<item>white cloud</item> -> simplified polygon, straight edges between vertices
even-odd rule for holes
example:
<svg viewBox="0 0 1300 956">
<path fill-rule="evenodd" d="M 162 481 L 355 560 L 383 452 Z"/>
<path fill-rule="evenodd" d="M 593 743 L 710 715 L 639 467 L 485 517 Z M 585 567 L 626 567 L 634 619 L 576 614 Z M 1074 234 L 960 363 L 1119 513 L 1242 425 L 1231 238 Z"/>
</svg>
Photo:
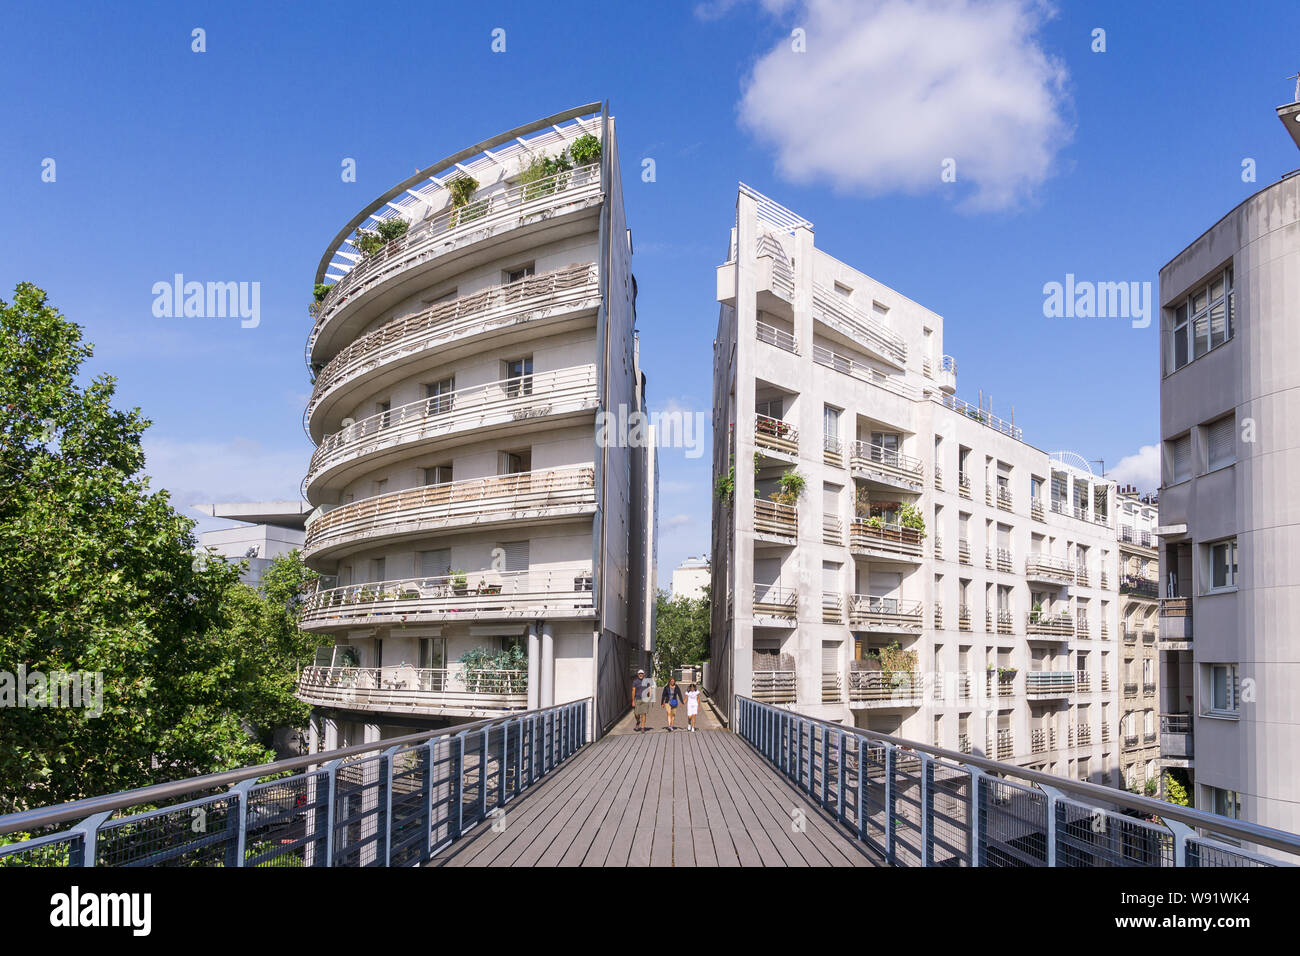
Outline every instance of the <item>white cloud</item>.
<svg viewBox="0 0 1300 956">
<path fill-rule="evenodd" d="M 1072 135 L 1064 89 L 1067 73 L 1061 61 L 1044 52 L 1037 34 L 1051 10 L 1035 0 L 805 0 L 787 20 L 806 31 L 806 52 L 795 53 L 788 35 L 759 60 L 744 82 L 739 111 L 742 125 L 775 148 L 779 172 L 791 180 L 804 183 L 827 181 L 841 191 L 871 195 L 897 191 L 913 194 L 940 188 L 956 189 L 966 209 L 1015 208 L 1052 174 L 1056 155 Z M 941 166 L 948 157 L 955 161 L 956 184 L 941 182 Z"/>
<path fill-rule="evenodd" d="M 680 528 L 693 526 L 695 522 L 694 516 L 686 514 L 676 514 L 665 519 L 661 519 L 660 526 L 661 531 L 668 531 L 675 530 Z"/>
<path fill-rule="evenodd" d="M 1133 484 L 1143 493 L 1156 490 L 1159 486 L 1161 467 L 1159 445 L 1143 445 L 1135 454 L 1124 456 L 1116 466 L 1108 470 L 1107 477 L 1113 478 L 1121 485 Z"/>
</svg>

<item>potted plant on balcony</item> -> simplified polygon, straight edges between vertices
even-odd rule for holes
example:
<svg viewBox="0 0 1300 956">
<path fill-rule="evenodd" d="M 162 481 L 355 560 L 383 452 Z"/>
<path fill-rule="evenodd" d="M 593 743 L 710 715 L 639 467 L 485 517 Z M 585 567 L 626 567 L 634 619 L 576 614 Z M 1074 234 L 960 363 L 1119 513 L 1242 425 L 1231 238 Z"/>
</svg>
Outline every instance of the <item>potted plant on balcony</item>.
<svg viewBox="0 0 1300 956">
<path fill-rule="evenodd" d="M 920 509 L 915 505 L 908 502 L 900 506 L 898 510 L 898 522 L 902 527 L 912 529 L 918 532 L 918 537 L 923 540 L 926 536 L 925 521 Z"/>
<path fill-rule="evenodd" d="M 485 199 L 471 204 L 471 198 L 480 186 L 479 182 L 467 174 L 462 174 L 449 181 L 446 187 L 451 199 L 451 210 L 448 217 L 447 229 L 453 228 L 459 224 L 486 216 L 488 201 Z"/>
<path fill-rule="evenodd" d="M 457 596 L 464 596 L 468 593 L 467 580 L 467 573 L 462 569 L 457 569 L 452 573 L 451 582 L 453 593 Z"/>
<path fill-rule="evenodd" d="M 562 152 L 554 158 L 544 154 L 534 155 L 522 169 L 518 178 L 523 187 L 522 198 L 525 202 L 553 194 L 567 186 L 569 177 L 565 175 L 573 166 L 566 153 Z"/>
<path fill-rule="evenodd" d="M 601 141 L 591 134 L 585 134 L 575 140 L 568 148 L 568 152 L 576 166 L 580 167 L 592 164 L 600 160 L 602 151 Z"/>
<path fill-rule="evenodd" d="M 779 490 L 770 495 L 771 500 L 783 504 L 793 506 L 803 494 L 806 484 L 806 480 L 795 468 L 785 472 L 779 479 Z"/>
<path fill-rule="evenodd" d="M 1005 682 L 1013 680 L 1018 672 L 1017 668 L 1011 667 L 998 667 L 997 670 L 999 681 Z"/>
</svg>

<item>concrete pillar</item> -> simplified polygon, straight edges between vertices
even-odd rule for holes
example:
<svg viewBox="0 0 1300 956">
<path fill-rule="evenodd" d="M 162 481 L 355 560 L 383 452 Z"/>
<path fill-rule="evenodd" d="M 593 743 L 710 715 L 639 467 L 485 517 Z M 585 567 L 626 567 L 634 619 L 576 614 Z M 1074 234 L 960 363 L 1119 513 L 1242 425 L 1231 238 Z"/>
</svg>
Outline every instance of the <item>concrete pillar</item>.
<svg viewBox="0 0 1300 956">
<path fill-rule="evenodd" d="M 528 636 L 528 710 L 539 708 L 540 692 L 540 643 L 537 625 L 533 625 L 529 627 Z"/>
<path fill-rule="evenodd" d="M 540 688 L 540 707 L 552 707 L 555 702 L 554 647 L 553 625 L 548 622 L 543 624 L 541 637 Z"/>
<path fill-rule="evenodd" d="M 321 730 L 321 719 L 319 714 L 314 709 L 309 718 L 308 733 L 308 750 L 311 755 L 319 752 L 322 733 Z"/>
<path fill-rule="evenodd" d="M 336 718 L 328 717 L 323 720 L 324 730 L 324 750 L 331 751 L 339 748 L 339 736 L 338 723 Z"/>
</svg>

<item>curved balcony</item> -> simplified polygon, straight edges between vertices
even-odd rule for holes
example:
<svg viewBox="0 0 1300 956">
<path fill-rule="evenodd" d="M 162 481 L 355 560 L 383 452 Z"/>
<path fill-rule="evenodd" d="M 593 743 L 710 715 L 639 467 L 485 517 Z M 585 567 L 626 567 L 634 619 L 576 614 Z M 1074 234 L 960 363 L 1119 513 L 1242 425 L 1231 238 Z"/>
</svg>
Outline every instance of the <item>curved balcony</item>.
<svg viewBox="0 0 1300 956">
<path fill-rule="evenodd" d="M 461 574 L 401 579 L 318 589 L 305 600 L 299 615 L 299 626 L 309 630 L 451 620 L 457 621 L 585 617 L 594 614 L 592 575 L 589 569 L 532 570 L 509 572 L 484 569 Z"/>
<path fill-rule="evenodd" d="M 859 518 L 853 520 L 850 532 L 850 549 L 853 553 L 868 557 L 886 560 L 901 560 L 909 563 L 920 562 L 922 558 L 922 535 L 919 529 L 884 523 L 876 519 Z"/>
<path fill-rule="evenodd" d="M 394 288 L 393 301 L 379 303 L 380 308 L 396 303 L 402 295 L 396 287 L 426 271 L 448 255 L 473 244 L 537 223 L 554 221 L 557 217 L 598 205 L 602 198 L 599 162 L 542 179 L 506 187 L 474 199 L 464 206 L 446 209 L 431 218 L 412 226 L 407 233 L 369 256 L 359 257 L 351 270 L 334 284 L 316 308 L 317 320 L 308 341 L 308 354 L 315 360 L 318 348 L 348 324 L 347 319 L 356 316 L 366 294 L 381 287 Z"/>
<path fill-rule="evenodd" d="M 522 671 L 478 671 L 467 673 L 461 669 L 422 669 L 406 666 L 374 668 L 310 666 L 304 669 L 299 678 L 296 697 L 307 703 L 320 706 L 390 713 L 436 713 L 461 716 L 484 716 L 527 709 L 527 673 Z"/>
<path fill-rule="evenodd" d="M 323 554 L 381 538 L 422 535 L 451 529 L 497 525 L 510 522 L 552 520 L 595 514 L 594 468 L 586 467 L 536 471 L 427 486 L 375 496 L 333 508 L 308 522 L 304 550 L 305 557 L 320 558 Z"/>
<path fill-rule="evenodd" d="M 814 284 L 813 293 L 812 312 L 814 319 L 841 334 L 857 346 L 879 359 L 901 368 L 906 363 L 907 347 L 905 340 L 897 333 L 878 321 L 864 314 L 846 298 L 819 284 Z"/>
<path fill-rule="evenodd" d="M 388 323 L 358 339 L 336 354 L 316 376 L 313 394 L 304 412 L 304 425 L 314 440 L 319 440 L 323 419 L 340 395 L 342 385 L 367 382 L 381 374 L 423 358 L 431 349 L 438 349 L 504 328 L 596 308 L 599 303 L 598 275 L 595 264 L 577 265 L 502 285 L 434 305 L 412 315 Z"/>
<path fill-rule="evenodd" d="M 924 466 L 921 460 L 901 454 L 894 450 L 862 441 L 854 441 L 850 447 L 850 467 L 854 476 L 873 483 L 885 485 L 892 488 L 918 493 L 922 492 L 924 480 Z"/>
<path fill-rule="evenodd" d="M 484 429 L 544 419 L 550 428 L 559 415 L 587 415 L 598 406 L 596 366 L 586 365 L 515 377 L 460 389 L 417 401 L 362 419 L 323 439 L 312 456 L 304 486 L 310 498 L 315 497 L 325 477 L 362 458 L 370 459 L 381 453 L 409 455 L 415 445 L 473 430 L 475 438 L 483 437 Z"/>
<path fill-rule="evenodd" d="M 921 631 L 923 623 L 923 604 L 919 601 L 905 601 L 894 598 L 857 594 L 850 594 L 849 599 L 849 617 L 852 630 L 863 631 L 897 633 L 912 633 Z"/>
</svg>

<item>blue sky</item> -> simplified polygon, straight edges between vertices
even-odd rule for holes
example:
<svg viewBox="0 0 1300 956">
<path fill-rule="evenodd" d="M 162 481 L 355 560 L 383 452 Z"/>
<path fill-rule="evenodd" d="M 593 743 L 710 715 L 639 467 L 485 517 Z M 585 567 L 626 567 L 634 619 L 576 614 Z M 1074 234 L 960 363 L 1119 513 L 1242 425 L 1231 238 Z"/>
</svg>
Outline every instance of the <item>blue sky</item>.
<svg viewBox="0 0 1300 956">
<path fill-rule="evenodd" d="M 150 472 L 191 516 L 193 502 L 294 496 L 311 450 L 300 424 L 309 386 L 302 359 L 313 270 L 332 235 L 376 194 L 444 155 L 502 130 L 582 102 L 609 98 L 619 122 L 628 218 L 634 233 L 643 357 L 654 406 L 709 410 L 715 268 L 722 258 L 741 179 L 815 222 L 818 245 L 945 317 L 945 350 L 959 361 L 958 396 L 973 399 L 980 388 L 1042 449 L 1073 449 L 1149 486 L 1158 424 L 1157 328 L 1134 329 L 1126 319 L 1044 319 L 1043 285 L 1069 274 L 1100 281 L 1156 281 L 1157 269 L 1237 203 L 1300 163 L 1272 109 L 1291 98 L 1300 7 L 1292 2 L 1143 4 L 936 0 L 914 3 L 831 0 L 720 0 L 711 3 L 431 4 L 79 5 L 52 2 L 6 11 L 0 107 L 0 298 L 22 279 L 38 283 L 97 347 L 89 371 L 116 375 L 121 406 L 139 405 L 154 423 L 146 441 Z M 661 574 L 709 546 L 709 462 L 666 449 L 661 462 Z M 261 282 L 261 325 L 244 330 L 235 319 L 154 318 L 152 286 L 178 272 L 194 279 Z M 957 157 L 957 183 L 939 182 L 939 160 Z M 340 181 L 342 158 L 357 159 L 357 183 Z M 192 28 L 206 30 L 206 53 L 191 52 Z M 643 158 L 655 159 L 656 182 L 640 181 Z M 506 53 L 489 48 L 496 27 L 506 30 Z M 1244 158 L 1255 160 L 1257 182 L 1242 182 Z M 1105 29 L 1106 52 L 1092 52 L 1094 28 Z M 55 160 L 56 181 L 42 182 L 43 159 Z M 794 29 L 805 30 L 806 52 L 792 51 Z"/>
</svg>

